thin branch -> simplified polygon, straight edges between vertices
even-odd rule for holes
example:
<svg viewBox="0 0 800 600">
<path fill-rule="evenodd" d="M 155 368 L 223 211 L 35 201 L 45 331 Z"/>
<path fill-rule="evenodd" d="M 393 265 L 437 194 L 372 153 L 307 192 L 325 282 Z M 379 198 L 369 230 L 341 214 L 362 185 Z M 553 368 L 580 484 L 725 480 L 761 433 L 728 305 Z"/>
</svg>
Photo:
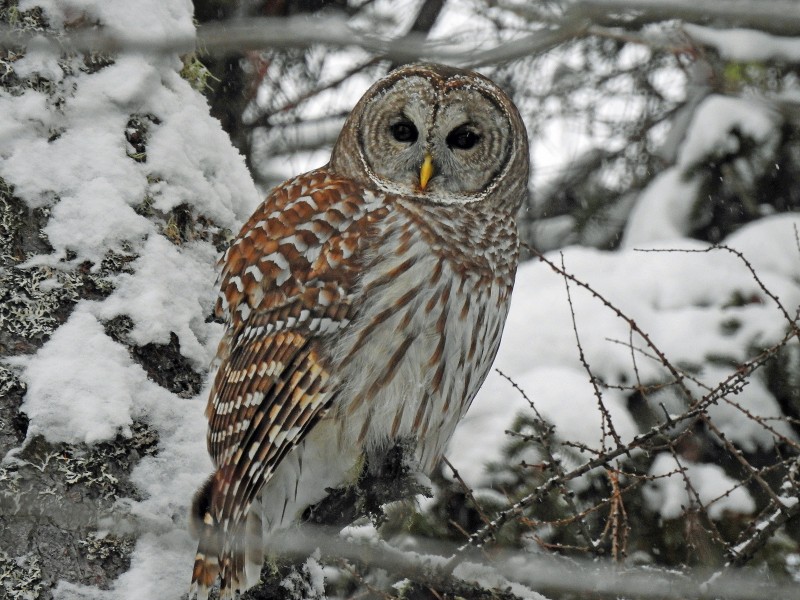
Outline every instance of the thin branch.
<svg viewBox="0 0 800 600">
<path fill-rule="evenodd" d="M 476 67 L 506 62 L 525 57 L 541 55 L 564 42 L 582 35 L 587 25 L 582 21 L 568 18 L 559 28 L 543 29 L 520 39 L 500 44 L 486 50 L 472 50 L 470 46 L 428 40 L 425 34 L 412 33 L 395 40 L 374 35 L 349 27 L 346 21 L 332 17 L 311 19 L 301 17 L 248 19 L 245 23 L 239 21 L 211 23 L 199 25 L 195 35 L 180 34 L 168 37 L 158 36 L 126 36 L 120 33 L 97 29 L 78 31 L 57 35 L 41 32 L 19 31 L 6 27 L 0 28 L 0 49 L 28 47 L 57 54 L 87 52 L 97 53 L 186 54 L 192 52 L 221 54 L 251 50 L 305 48 L 320 44 L 333 47 L 359 47 L 381 58 L 386 58 L 399 63 L 427 59 L 467 67 Z"/>
<path fill-rule="evenodd" d="M 783 315 L 792 330 L 800 341 L 800 328 L 797 323 L 797 318 L 790 315 L 780 300 L 763 282 L 758 275 L 755 269 L 743 253 L 729 246 L 724 245 L 715 245 L 702 249 L 682 249 L 678 248 L 660 249 L 633 249 L 638 252 L 657 253 L 708 253 L 718 250 L 724 250 L 738 257 L 750 273 L 752 277 L 762 292 L 772 300 Z"/>
<path fill-rule="evenodd" d="M 777 508 L 782 509 L 783 506 L 780 499 L 770 485 L 761 476 L 759 472 L 744 456 L 741 450 L 735 447 L 728 438 L 713 422 L 708 416 L 704 415 L 702 419 L 705 424 L 721 441 L 730 455 L 740 464 L 751 480 L 755 481 L 771 501 Z"/>
<path fill-rule="evenodd" d="M 457 470 L 445 456 L 442 460 L 452 472 L 453 475 L 460 485 L 465 495 L 477 512 L 483 523 L 488 523 L 489 519 L 484 512 L 481 506 L 477 501 L 475 497 L 472 489 L 463 479 Z M 469 533 L 464 536 L 469 538 Z"/>
<path fill-rule="evenodd" d="M 657 355 L 660 362 L 670 373 L 674 378 L 676 383 L 685 394 L 687 398 L 691 398 L 692 394 L 685 384 L 683 375 L 675 368 L 661 350 L 652 341 L 647 333 L 638 326 L 634 320 L 626 315 L 618 308 L 606 298 L 589 285 L 561 268 L 543 254 L 528 245 L 524 245 L 533 255 L 546 264 L 554 271 L 565 278 L 585 289 L 593 296 L 620 318 L 628 323 L 629 327 L 639 335 L 644 341 L 647 346 Z"/>
<path fill-rule="evenodd" d="M 743 535 L 739 538 L 744 540 L 729 548 L 727 552 L 729 559 L 725 567 L 727 571 L 731 567 L 739 567 L 745 564 L 762 548 L 768 543 L 777 529 L 800 513 L 800 501 L 797 497 L 798 483 L 798 475 L 800 471 L 800 461 L 795 457 L 793 463 L 784 477 L 781 486 L 783 498 L 779 498 L 777 507 L 772 501 L 761 513 L 756 522 L 751 525 L 747 536 Z"/>
<path fill-rule="evenodd" d="M 764 520 L 755 525 L 753 535 L 745 541 L 730 549 L 728 554 L 733 557 L 727 562 L 726 567 L 740 567 L 748 563 L 758 551 L 765 546 L 779 528 L 800 514 L 800 500 L 789 506 L 782 503 Z"/>
<path fill-rule="evenodd" d="M 713 503 L 713 499 L 705 504 L 688 474 L 688 469 L 683 463 L 676 449 L 677 443 L 674 442 L 669 445 L 669 451 L 678 466 L 677 472 L 683 480 L 686 491 L 693 503 L 684 511 L 687 516 L 691 513 L 701 513 L 705 518 L 707 524 L 706 531 L 710 530 L 711 537 L 721 548 L 727 548 L 722 535 L 708 512 L 707 506 Z M 705 417 L 705 413 L 699 417 L 702 419 Z M 692 542 L 687 540 L 688 543 L 691 547 Z"/>
<path fill-rule="evenodd" d="M 565 472 L 562 461 L 557 458 L 553 450 L 553 435 L 555 428 L 540 413 L 532 400 L 522 388 L 509 376 L 499 369 L 494 369 L 498 374 L 509 382 L 528 404 L 535 414 L 537 418 L 543 425 L 543 431 L 539 443 L 556 476 L 563 476 Z M 591 534 L 584 520 L 577 518 L 576 521 L 580 534 L 591 547 L 593 552 L 597 553 L 598 545 L 592 538 Z M 571 494 L 564 488 L 563 499 L 574 516 L 578 516 L 580 512 Z M 489 525 L 489 520 L 484 522 Z"/>
<path fill-rule="evenodd" d="M 295 108 L 302 103 L 317 96 L 323 92 L 337 87 L 347 80 L 369 67 L 377 63 L 379 60 L 374 58 L 357 64 L 338 78 L 309 90 L 280 106 L 265 113 L 260 115 L 247 125 L 254 126 L 265 126 L 272 127 L 277 126 L 269 121 L 276 115 Z"/>
<path fill-rule="evenodd" d="M 387 58 L 397 63 L 426 59 L 467 67 L 477 67 L 508 62 L 526 57 L 543 55 L 556 46 L 592 33 L 590 27 L 611 26 L 633 31 L 648 23 L 675 19 L 699 23 L 723 23 L 786 35 L 800 35 L 800 15 L 796 3 L 786 0 L 772 0 L 766 3 L 755 0 L 673 0 L 667 3 L 660 0 L 578 0 L 571 5 L 558 24 L 485 50 L 472 50 L 469 46 L 430 41 L 425 34 L 410 34 L 397 39 L 388 39 L 349 27 L 346 21 L 336 17 L 314 18 L 300 17 L 278 18 L 258 18 L 201 24 L 195 35 L 181 34 L 169 36 L 132 36 L 101 29 L 78 30 L 59 35 L 34 31 L 21 31 L 6 27 L 0 28 L 0 48 L 7 49 L 35 46 L 39 49 L 56 53 L 77 52 L 164 54 L 185 54 L 196 51 L 217 54 L 269 48 L 306 48 L 319 44 L 335 47 L 359 47 L 381 58 Z"/>
<path fill-rule="evenodd" d="M 645 569 L 621 569 L 612 563 L 595 559 L 590 561 L 566 560 L 560 557 L 544 557 L 526 552 L 499 552 L 490 565 L 473 556 L 453 576 L 440 567 L 443 556 L 452 551 L 452 546 L 440 542 L 429 549 L 439 554 L 421 554 L 418 549 L 406 553 L 383 542 L 358 543 L 324 529 L 304 527 L 281 533 L 273 540 L 272 549 L 286 556 L 306 557 L 318 548 L 323 558 L 337 561 L 342 559 L 385 569 L 395 577 L 405 578 L 441 591 L 459 592 L 462 597 L 490 597 L 504 599 L 516 597 L 506 589 L 495 588 L 492 595 L 487 595 L 485 586 L 480 596 L 468 594 L 480 590 L 471 582 L 485 578 L 496 581 L 498 574 L 509 582 L 517 582 L 532 589 L 545 589 L 557 592 L 585 594 L 592 589 L 592 597 L 603 598 L 633 597 L 643 599 L 701 599 L 752 600 L 756 598 L 800 598 L 796 584 L 789 582 L 781 584 L 759 572 L 726 572 L 725 577 L 710 578 L 699 570 L 689 575 L 649 567 Z"/>
<path fill-rule="evenodd" d="M 498 514 L 496 518 L 478 531 L 471 535 L 468 543 L 460 547 L 448 563 L 448 568 L 455 568 L 459 561 L 462 554 L 467 551 L 470 546 L 480 546 L 491 538 L 500 528 L 513 519 L 522 516 L 524 509 L 542 500 L 553 490 L 561 486 L 566 482 L 575 479 L 592 470 L 599 467 L 608 467 L 610 462 L 618 457 L 629 453 L 631 449 L 642 446 L 651 439 L 664 433 L 682 421 L 694 418 L 700 415 L 705 411 L 707 404 L 714 400 L 706 399 L 699 403 L 695 408 L 675 417 L 671 421 L 652 428 L 647 432 L 636 437 L 627 445 L 609 451 L 560 476 L 552 477 L 537 487 L 535 491 L 523 498 L 507 509 Z"/>
<path fill-rule="evenodd" d="M 758 0 L 671 0 L 667 2 L 660 0 L 579 0 L 573 4 L 568 12 L 602 25 L 625 27 L 627 29 L 638 28 L 650 23 L 676 19 L 696 23 L 710 23 L 757 29 L 780 35 L 798 35 L 800 31 L 800 11 L 795 0 L 772 0 L 765 2 Z"/>
<path fill-rule="evenodd" d="M 561 268 L 564 275 L 564 280 L 573 329 L 574 334 L 579 354 L 579 359 L 584 369 L 588 375 L 596 397 L 601 415 L 601 432 L 602 438 L 601 443 L 604 451 L 606 447 L 606 439 L 609 432 L 617 446 L 622 446 L 623 442 L 617 433 L 612 421 L 611 415 L 604 403 L 603 396 L 597 383 L 597 378 L 595 377 L 587 360 L 581 343 L 570 288 L 570 284 L 569 280 L 566 276 L 566 271 L 563 253 L 560 253 L 561 259 Z M 608 427 L 608 433 L 606 431 L 606 424 Z"/>
</svg>

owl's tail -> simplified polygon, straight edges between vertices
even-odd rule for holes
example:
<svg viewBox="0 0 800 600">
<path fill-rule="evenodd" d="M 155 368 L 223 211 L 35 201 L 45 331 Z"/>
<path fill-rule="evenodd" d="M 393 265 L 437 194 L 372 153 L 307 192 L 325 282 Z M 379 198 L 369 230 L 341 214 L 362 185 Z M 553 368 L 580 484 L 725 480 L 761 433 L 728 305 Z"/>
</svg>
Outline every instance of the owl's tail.
<svg viewBox="0 0 800 600">
<path fill-rule="evenodd" d="M 194 563 L 189 598 L 196 597 L 200 600 L 206 600 L 210 589 L 216 581 L 220 570 L 221 539 L 217 532 L 209 528 L 208 532 L 204 531 L 199 541 Z"/>
<path fill-rule="evenodd" d="M 196 597 L 200 600 L 206 600 L 210 589 L 220 577 L 219 599 L 233 598 L 236 591 L 243 591 L 248 588 L 245 564 L 244 537 L 241 533 L 241 527 L 235 527 L 226 535 L 223 529 L 212 514 L 210 508 L 210 495 L 213 482 L 213 477 L 200 489 L 195 497 L 192 513 L 191 531 L 198 540 L 198 547 L 194 563 L 189 598 Z"/>
<path fill-rule="evenodd" d="M 219 599 L 232 598 L 237 591 L 243 591 L 248 588 L 245 564 L 245 554 L 241 535 L 232 536 L 229 543 L 224 543 L 219 527 L 213 526 L 207 526 L 201 533 L 193 568 L 190 598 L 196 597 L 200 600 L 205 600 L 208 596 L 209 590 L 220 576 L 220 586 Z"/>
</svg>

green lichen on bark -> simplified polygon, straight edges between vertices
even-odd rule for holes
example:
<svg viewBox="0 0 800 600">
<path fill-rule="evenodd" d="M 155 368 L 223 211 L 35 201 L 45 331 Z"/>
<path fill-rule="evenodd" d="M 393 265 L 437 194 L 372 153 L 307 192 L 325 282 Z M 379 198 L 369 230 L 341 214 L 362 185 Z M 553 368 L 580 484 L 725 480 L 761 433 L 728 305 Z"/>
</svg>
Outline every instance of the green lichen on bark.
<svg viewBox="0 0 800 600">
<path fill-rule="evenodd" d="M 0 551 L 0 591 L 7 600 L 34 600 L 40 598 L 44 588 L 41 567 L 38 557 L 34 554 L 12 557 Z"/>
<path fill-rule="evenodd" d="M 51 444 L 40 436 L 33 437 L 0 466 L 0 529 L 5 533 L 0 538 L 0 552 L 17 560 L 28 555 L 35 555 L 40 566 L 39 581 L 42 585 L 41 594 L 33 597 L 50 598 L 50 588 L 61 579 L 74 582 L 108 587 L 115 577 L 127 570 L 135 539 L 133 519 L 126 519 L 118 501 L 125 499 L 137 499 L 141 496 L 129 479 L 130 472 L 142 457 L 156 453 L 158 440 L 156 432 L 146 423 L 134 423 L 130 437 L 119 435 L 113 440 L 90 446 L 83 444 Z M 106 533 L 97 532 L 110 526 L 114 530 Z"/>
</svg>

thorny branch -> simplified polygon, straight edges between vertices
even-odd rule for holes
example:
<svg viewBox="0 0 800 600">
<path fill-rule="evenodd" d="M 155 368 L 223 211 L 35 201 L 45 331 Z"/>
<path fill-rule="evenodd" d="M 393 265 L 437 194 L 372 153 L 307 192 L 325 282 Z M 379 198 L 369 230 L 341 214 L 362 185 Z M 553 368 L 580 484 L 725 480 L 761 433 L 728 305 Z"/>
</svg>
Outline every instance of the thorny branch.
<svg viewBox="0 0 800 600">
<path fill-rule="evenodd" d="M 561 461 L 555 454 L 553 449 L 554 439 L 554 429 L 543 417 L 539 412 L 534 403 L 512 378 L 497 369 L 498 374 L 509 382 L 514 388 L 525 400 L 531 408 L 541 426 L 542 430 L 538 440 L 548 462 L 546 466 L 555 472 L 557 476 L 563 476 L 565 471 Z M 576 521 L 581 535 L 589 546 L 596 550 L 597 546 L 583 519 L 577 518 L 580 512 L 568 490 L 563 488 L 565 501 L 572 514 L 576 517 Z M 484 521 L 488 525 L 490 521 Z"/>
<path fill-rule="evenodd" d="M 756 482 L 770 499 L 769 506 L 781 515 L 781 525 L 797 513 L 795 506 L 784 504 L 756 467 L 749 463 L 743 453 L 730 442 L 713 422 L 706 409 L 722 400 L 726 402 L 729 391 L 745 384 L 754 371 L 771 359 L 796 336 L 796 328 L 792 327 L 780 341 L 738 366 L 736 371 L 713 387 L 704 386 L 706 394 L 697 399 L 683 382 L 694 378 L 673 365 L 668 358 L 632 320 L 596 290 L 544 256 L 531 249 L 538 258 L 566 280 L 583 288 L 628 324 L 632 333 L 636 333 L 645 343 L 649 351 L 644 354 L 663 365 L 674 379 L 673 384 L 678 384 L 689 403 L 687 410 L 677 415 L 665 414 L 665 420 L 626 444 L 618 444 L 617 448 L 606 450 L 569 472 L 558 473 L 541 484 L 532 492 L 501 512 L 490 522 L 470 536 L 469 543 L 461 546 L 455 553 L 447 567 L 453 569 L 471 545 L 480 547 L 488 541 L 506 524 L 524 516 L 526 510 L 540 502 L 552 491 L 563 487 L 565 483 L 599 467 L 614 469 L 611 465 L 613 461 L 637 448 L 653 450 L 651 442 L 680 429 L 679 425 L 686 422 L 703 424 L 715 433 L 723 447 L 746 471 L 748 480 Z M 748 558 L 770 538 L 760 534 L 739 545 L 751 549 Z M 687 490 L 692 496 L 696 507 L 707 516 L 707 512 L 690 480 L 684 474 Z M 706 519 L 717 542 L 725 546 L 724 538 L 710 519 Z M 680 459 L 674 448 L 675 439 L 667 445 L 680 465 Z M 643 352 L 634 348 L 632 338 L 630 348 Z M 736 564 L 743 564 L 743 558 Z M 790 448 L 795 444 L 786 444 Z"/>
<path fill-rule="evenodd" d="M 569 279 L 565 275 L 564 280 L 568 303 L 570 310 L 572 324 L 579 355 L 579 359 L 584 369 L 587 373 L 597 399 L 602 418 L 601 420 L 602 428 L 601 434 L 602 438 L 601 442 L 604 450 L 606 446 L 606 439 L 609 432 L 613 438 L 618 447 L 623 444 L 615 428 L 610 414 L 604 402 L 602 394 L 599 387 L 597 379 L 593 374 L 582 347 L 574 310 L 570 288 Z M 561 255 L 561 265 L 562 271 L 565 271 L 563 252 Z M 608 433 L 605 431 L 608 426 Z"/>
</svg>

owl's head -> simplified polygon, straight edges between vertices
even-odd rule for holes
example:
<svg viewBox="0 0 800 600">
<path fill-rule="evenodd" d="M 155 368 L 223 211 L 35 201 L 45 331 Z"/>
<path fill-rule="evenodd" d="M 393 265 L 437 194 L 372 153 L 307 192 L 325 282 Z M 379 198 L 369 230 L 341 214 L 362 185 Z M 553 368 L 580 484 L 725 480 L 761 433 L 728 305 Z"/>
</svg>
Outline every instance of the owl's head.
<svg viewBox="0 0 800 600">
<path fill-rule="evenodd" d="M 374 84 L 361 99 L 348 117 L 332 154 L 331 166 L 335 171 L 383 191 L 437 203 L 467 203 L 486 198 L 498 198 L 517 207 L 527 186 L 529 157 L 526 131 L 518 112 L 511 100 L 497 85 L 479 74 L 441 65 L 421 64 L 399 68 Z"/>
</svg>

